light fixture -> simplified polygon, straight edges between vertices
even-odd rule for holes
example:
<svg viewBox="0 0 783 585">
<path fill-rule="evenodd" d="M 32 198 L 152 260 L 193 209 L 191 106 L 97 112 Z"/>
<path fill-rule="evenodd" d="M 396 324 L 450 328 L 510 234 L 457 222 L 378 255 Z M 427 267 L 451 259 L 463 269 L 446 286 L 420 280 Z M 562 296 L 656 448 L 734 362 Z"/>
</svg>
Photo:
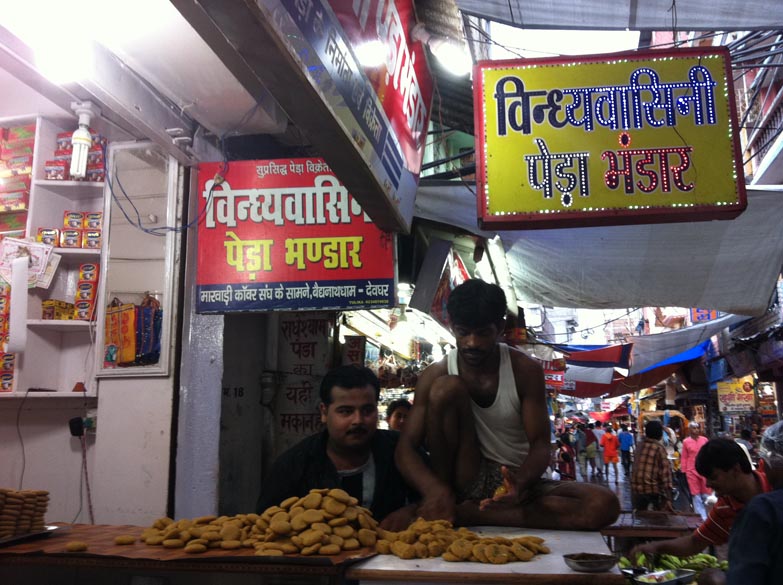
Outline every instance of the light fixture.
<svg viewBox="0 0 783 585">
<path fill-rule="evenodd" d="M 411 36 L 412 40 L 421 42 L 427 45 L 432 53 L 445 68 L 451 73 L 457 76 L 464 76 L 470 72 L 473 64 L 472 59 L 464 44 L 456 40 L 440 35 L 433 34 L 428 31 L 423 23 L 417 23 L 411 31 Z"/>
<path fill-rule="evenodd" d="M 72 136 L 72 150 L 70 172 L 71 177 L 77 179 L 83 179 L 86 175 L 88 153 L 92 144 L 92 139 L 89 127 L 91 117 L 100 113 L 100 110 L 89 101 L 82 102 L 72 102 L 71 107 L 78 116 L 78 127 Z"/>
</svg>

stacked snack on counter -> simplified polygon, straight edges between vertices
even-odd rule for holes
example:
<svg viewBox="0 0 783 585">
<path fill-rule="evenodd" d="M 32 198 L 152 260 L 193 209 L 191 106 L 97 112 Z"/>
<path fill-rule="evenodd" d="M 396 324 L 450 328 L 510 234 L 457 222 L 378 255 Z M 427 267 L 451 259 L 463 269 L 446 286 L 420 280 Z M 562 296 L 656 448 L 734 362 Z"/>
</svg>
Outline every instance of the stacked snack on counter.
<svg viewBox="0 0 783 585">
<path fill-rule="evenodd" d="M 79 266 L 79 278 L 76 285 L 73 303 L 57 299 L 49 299 L 42 301 L 42 320 L 93 320 L 95 312 L 95 299 L 97 294 L 99 265 L 95 263 L 84 263 Z"/>
<path fill-rule="evenodd" d="M 0 488 L 0 540 L 17 536 L 44 531 L 45 527 L 44 518 L 47 510 L 50 492 L 42 490 L 25 490 L 19 491 L 11 489 Z"/>
<path fill-rule="evenodd" d="M 304 497 L 291 497 L 259 514 L 244 514 L 218 517 L 212 516 L 175 521 L 164 517 L 142 532 L 141 540 L 148 545 L 183 549 L 188 553 L 202 553 L 211 548 L 231 549 L 254 548 L 256 556 L 280 556 L 288 554 L 309 555 L 337 555 L 345 551 L 354 551 L 363 547 L 372 549 L 381 554 L 394 554 L 403 559 L 440 557 L 448 561 L 468 561 L 498 564 L 519 561 L 529 561 L 537 554 L 550 552 L 543 539 L 535 536 L 503 537 L 482 537 L 465 528 L 454 529 L 446 520 L 426 521 L 420 518 L 403 531 L 393 532 L 382 529 L 369 510 L 358 505 L 358 500 L 341 489 L 313 489 Z M 117 538 L 115 544 L 133 544 L 136 538 L 128 535 Z"/>
</svg>

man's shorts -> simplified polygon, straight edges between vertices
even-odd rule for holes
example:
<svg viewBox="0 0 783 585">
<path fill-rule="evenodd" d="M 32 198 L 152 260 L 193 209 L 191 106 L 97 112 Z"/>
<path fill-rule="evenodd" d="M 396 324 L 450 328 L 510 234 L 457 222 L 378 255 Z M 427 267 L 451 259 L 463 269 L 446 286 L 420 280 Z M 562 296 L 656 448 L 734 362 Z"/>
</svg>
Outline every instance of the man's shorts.
<svg viewBox="0 0 783 585">
<path fill-rule="evenodd" d="M 588 458 L 594 458 L 596 455 L 597 450 L 596 443 L 590 443 L 592 444 L 586 446 L 585 451 L 587 459 Z"/>
<path fill-rule="evenodd" d="M 605 464 L 614 463 L 618 463 L 618 458 L 617 454 L 611 455 L 604 454 L 604 462 Z"/>
<path fill-rule="evenodd" d="M 476 477 L 468 487 L 458 493 L 458 501 L 472 500 L 479 501 L 493 497 L 497 489 L 503 482 L 500 464 L 482 457 Z M 559 487 L 568 483 L 544 478 L 540 478 L 536 483 L 529 487 L 527 492 L 528 496 L 522 504 L 535 500 L 550 493 Z"/>
</svg>

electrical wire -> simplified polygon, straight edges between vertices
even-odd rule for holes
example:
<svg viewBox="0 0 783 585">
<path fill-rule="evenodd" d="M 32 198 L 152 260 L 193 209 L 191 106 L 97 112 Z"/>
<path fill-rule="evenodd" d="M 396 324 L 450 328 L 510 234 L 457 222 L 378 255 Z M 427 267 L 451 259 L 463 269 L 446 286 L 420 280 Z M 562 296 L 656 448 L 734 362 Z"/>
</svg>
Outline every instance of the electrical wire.
<svg viewBox="0 0 783 585">
<path fill-rule="evenodd" d="M 166 225 L 150 228 L 143 226 L 138 209 L 128 195 L 120 179 L 118 169 L 106 174 L 106 180 L 112 199 L 130 225 L 149 235 L 163 237 L 172 232 L 179 233 L 188 230 L 201 223 L 211 205 L 213 197 L 214 188 L 222 183 L 229 169 L 229 158 L 225 143 L 226 139 L 244 126 L 252 117 L 261 105 L 261 101 L 257 100 L 252 107 L 248 109 L 236 125 L 222 134 L 218 140 L 222 156 L 222 164 L 215 176 L 213 184 L 210 189 L 204 207 L 192 221 L 179 226 L 170 226 Z M 132 219 L 114 190 L 114 183 L 116 179 L 117 186 L 133 210 L 136 216 L 136 222 Z M 107 159 L 104 145 L 104 160 L 109 160 Z"/>
<path fill-rule="evenodd" d="M 556 336 L 570 335 L 572 336 L 576 334 L 602 328 L 611 323 L 627 317 L 632 314 L 632 313 L 641 309 L 641 307 L 635 307 L 637 308 L 627 309 L 626 313 L 615 318 L 606 321 L 602 323 L 571 332 L 556 333 L 550 334 Z M 549 342 L 545 340 L 539 340 L 535 343 L 542 345 L 551 345 L 555 342 Z M 534 334 L 537 333 L 531 328 L 527 328 Z"/>
<path fill-rule="evenodd" d="M 19 490 L 23 490 L 23 484 L 26 467 L 26 455 L 20 422 L 22 409 L 31 389 L 28 388 L 23 397 L 17 410 L 16 423 L 16 429 L 18 438 L 20 443 L 22 458 L 22 466 L 19 481 Z"/>
</svg>

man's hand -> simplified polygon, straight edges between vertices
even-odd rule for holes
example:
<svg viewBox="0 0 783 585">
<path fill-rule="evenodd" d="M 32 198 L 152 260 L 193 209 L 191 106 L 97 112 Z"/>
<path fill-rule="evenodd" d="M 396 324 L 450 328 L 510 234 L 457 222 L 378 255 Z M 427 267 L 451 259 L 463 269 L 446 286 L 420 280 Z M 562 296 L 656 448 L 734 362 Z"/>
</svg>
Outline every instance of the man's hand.
<svg viewBox="0 0 783 585">
<path fill-rule="evenodd" d="M 512 506 L 517 505 L 524 501 L 526 494 L 526 488 L 522 488 L 517 480 L 506 466 L 501 466 L 501 472 L 503 479 L 501 486 L 496 491 L 492 498 L 488 498 L 481 501 L 479 508 L 482 510 L 497 508 L 505 506 Z"/>
<path fill-rule="evenodd" d="M 440 486 L 436 489 L 430 490 L 428 494 L 422 499 L 417 511 L 417 515 L 427 520 L 437 520 L 442 519 L 453 523 L 455 519 L 456 498 L 452 491 L 446 486 Z"/>
<path fill-rule="evenodd" d="M 657 554 L 658 550 L 657 543 L 653 542 L 646 543 L 634 546 L 630 551 L 629 558 L 634 565 L 636 566 L 638 557 L 643 554 L 647 557 Z M 649 564 L 648 562 L 640 563 L 645 566 Z"/>
<path fill-rule="evenodd" d="M 417 504 L 410 504 L 399 509 L 386 516 L 380 524 L 380 527 L 386 530 L 397 532 L 407 529 L 409 525 L 417 519 Z"/>
</svg>

